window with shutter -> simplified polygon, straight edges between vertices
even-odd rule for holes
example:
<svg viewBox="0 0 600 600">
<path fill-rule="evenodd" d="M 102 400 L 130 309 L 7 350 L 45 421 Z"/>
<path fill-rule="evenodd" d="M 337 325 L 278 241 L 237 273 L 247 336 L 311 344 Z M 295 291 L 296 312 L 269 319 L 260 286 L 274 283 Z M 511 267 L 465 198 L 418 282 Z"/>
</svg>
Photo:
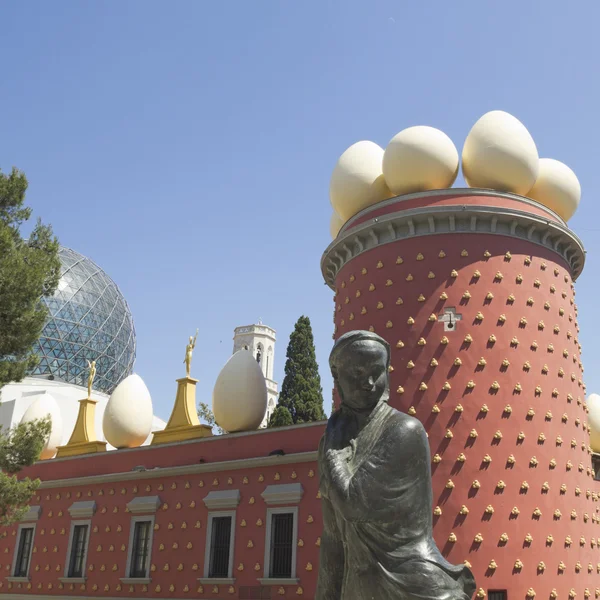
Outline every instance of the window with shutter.
<svg viewBox="0 0 600 600">
<path fill-rule="evenodd" d="M 231 533 L 232 516 L 214 516 L 212 520 L 209 569 L 207 577 L 214 578 L 225 578 L 229 577 Z"/>
<path fill-rule="evenodd" d="M 69 562 L 68 577 L 79 578 L 84 577 L 84 562 L 86 547 L 88 532 L 88 525 L 74 525 L 71 544 L 71 552 Z"/>
<path fill-rule="evenodd" d="M 269 578 L 291 578 L 292 574 L 292 565 L 293 545 L 294 513 L 276 513 L 271 515 L 272 520 L 271 525 L 270 567 Z"/>
<path fill-rule="evenodd" d="M 32 544 L 34 529 L 33 527 L 22 527 L 20 533 L 17 554 L 13 576 L 16 577 L 28 577 L 29 565 L 32 547 Z"/>
<path fill-rule="evenodd" d="M 129 577 L 134 578 L 144 578 L 148 576 L 148 566 L 150 551 L 151 527 L 153 523 L 149 520 L 137 520 L 134 525 L 133 544 L 130 565 L 130 570 Z"/>
</svg>

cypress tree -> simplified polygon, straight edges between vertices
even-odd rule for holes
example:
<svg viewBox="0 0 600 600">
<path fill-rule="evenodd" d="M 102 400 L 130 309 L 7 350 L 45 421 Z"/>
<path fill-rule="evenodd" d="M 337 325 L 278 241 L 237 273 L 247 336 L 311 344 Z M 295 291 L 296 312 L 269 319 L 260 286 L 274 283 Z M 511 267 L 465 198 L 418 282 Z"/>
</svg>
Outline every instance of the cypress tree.
<svg viewBox="0 0 600 600">
<path fill-rule="evenodd" d="M 269 421 L 269 427 L 272 427 L 324 420 L 326 416 L 323 409 L 323 399 L 321 383 L 315 351 L 313 335 L 309 317 L 301 316 L 296 323 L 288 344 L 286 356 L 285 375 L 277 405 Z"/>
</svg>

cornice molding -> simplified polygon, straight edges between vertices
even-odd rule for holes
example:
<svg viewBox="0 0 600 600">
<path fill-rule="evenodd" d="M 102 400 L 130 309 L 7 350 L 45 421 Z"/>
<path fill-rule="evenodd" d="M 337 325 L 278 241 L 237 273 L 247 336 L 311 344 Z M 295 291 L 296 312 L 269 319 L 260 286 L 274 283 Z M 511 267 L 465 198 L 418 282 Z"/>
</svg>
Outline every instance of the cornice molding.
<svg viewBox="0 0 600 600">
<path fill-rule="evenodd" d="M 523 204 L 544 210 L 550 215 L 552 215 L 560 224 L 567 224 L 556 212 L 544 205 L 528 197 L 519 195 L 514 193 L 482 188 L 446 188 L 412 193 L 393 197 L 383 201 L 374 204 L 360 211 L 346 222 L 340 231 L 344 232 L 353 225 L 354 222 L 374 211 L 392 205 L 402 206 L 402 203 L 417 199 L 439 198 L 450 197 L 483 197 L 498 198 L 517 201 Z"/>
<path fill-rule="evenodd" d="M 335 278 L 343 266 L 360 254 L 382 245 L 412 238 L 450 233 L 500 235 L 527 241 L 553 251 L 568 263 L 574 281 L 580 275 L 585 261 L 585 253 L 582 243 L 576 235 L 564 225 L 525 211 L 489 206 L 457 204 L 442 206 L 420 207 L 382 215 L 343 232 L 331 243 L 324 253 L 321 262 L 321 268 L 326 284 L 335 291 Z M 495 193 L 489 196 L 499 196 Z"/>
<path fill-rule="evenodd" d="M 293 504 L 297 504 L 300 502 L 304 492 L 302 484 L 298 482 L 297 483 L 285 484 L 279 484 L 266 486 L 265 490 L 261 494 L 262 497 L 267 505 Z"/>
<path fill-rule="evenodd" d="M 89 485 L 113 482 L 130 481 L 150 479 L 227 471 L 252 469 L 252 468 L 311 462 L 317 462 L 317 451 L 299 453 L 243 459 L 169 467 L 160 467 L 148 469 L 71 478 L 43 481 L 38 489 L 50 489 L 83 485 Z"/>
<path fill-rule="evenodd" d="M 207 494 L 203 499 L 204 504 L 209 511 L 213 511 L 237 508 L 240 502 L 241 496 L 239 489 L 229 489 L 227 490 L 214 490 Z"/>
</svg>

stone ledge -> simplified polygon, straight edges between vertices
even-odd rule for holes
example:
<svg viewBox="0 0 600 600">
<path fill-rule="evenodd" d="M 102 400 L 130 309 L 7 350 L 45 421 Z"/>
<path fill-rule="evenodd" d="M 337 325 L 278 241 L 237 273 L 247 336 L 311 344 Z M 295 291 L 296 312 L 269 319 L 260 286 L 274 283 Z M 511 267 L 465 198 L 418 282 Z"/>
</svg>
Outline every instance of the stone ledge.
<svg viewBox="0 0 600 600">
<path fill-rule="evenodd" d="M 122 583 L 127 584 L 150 584 L 152 580 L 152 579 L 148 577 L 144 578 L 137 578 L 125 577 L 119 579 Z"/>
<path fill-rule="evenodd" d="M 343 266 L 362 253 L 385 244 L 418 237 L 445 234 L 473 234 L 500 235 L 523 240 L 553 251 L 569 264 L 574 280 L 582 273 L 585 260 L 585 252 L 581 241 L 568 227 L 525 211 L 488 206 L 455 204 L 451 205 L 427 207 L 405 210 L 400 210 L 376 217 L 351 229 L 347 233 L 343 232 L 330 245 L 323 254 L 321 268 L 326 284 L 335 291 L 335 278 Z"/>
<path fill-rule="evenodd" d="M 275 586 L 296 585 L 300 582 L 300 578 L 258 578 L 257 581 L 259 581 L 261 585 L 268 586 Z"/>
</svg>

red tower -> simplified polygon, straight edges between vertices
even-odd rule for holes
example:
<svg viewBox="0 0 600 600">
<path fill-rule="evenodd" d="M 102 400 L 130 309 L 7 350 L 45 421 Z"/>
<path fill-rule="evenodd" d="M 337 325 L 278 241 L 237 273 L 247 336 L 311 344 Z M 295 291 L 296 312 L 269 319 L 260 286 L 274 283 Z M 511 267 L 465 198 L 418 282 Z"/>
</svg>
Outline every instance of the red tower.
<svg viewBox="0 0 600 600">
<path fill-rule="evenodd" d="M 581 242 L 556 214 L 530 199 L 507 193 L 474 189 L 451 189 L 400 196 L 377 204 L 352 217 L 322 257 L 322 271 L 328 285 L 335 290 L 335 338 L 348 331 L 358 329 L 373 330 L 392 345 L 391 404 L 421 420 L 429 434 L 432 460 L 435 541 L 450 562 L 469 562 L 475 575 L 480 599 L 491 590 L 506 590 L 511 598 L 575 598 L 600 597 L 600 517 L 598 511 L 598 484 L 593 479 L 573 282 L 582 271 L 585 256 Z"/>
</svg>

